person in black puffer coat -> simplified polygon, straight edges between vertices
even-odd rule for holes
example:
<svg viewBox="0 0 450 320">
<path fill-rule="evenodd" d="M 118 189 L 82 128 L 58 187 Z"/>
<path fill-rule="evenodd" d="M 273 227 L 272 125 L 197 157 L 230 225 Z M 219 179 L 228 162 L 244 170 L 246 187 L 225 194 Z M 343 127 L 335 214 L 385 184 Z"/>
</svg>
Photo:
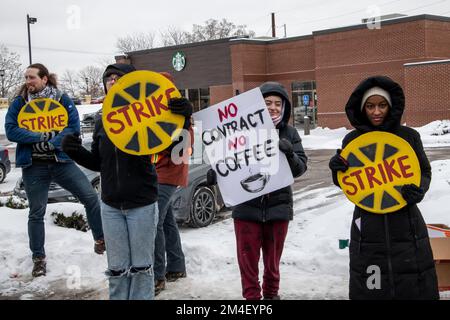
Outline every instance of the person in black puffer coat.
<svg viewBox="0 0 450 320">
<path fill-rule="evenodd" d="M 279 299 L 278 291 L 280 278 L 279 265 L 288 228 L 289 221 L 293 219 L 293 201 L 292 188 L 288 186 L 240 204 L 233 208 L 232 215 L 234 222 L 237 246 L 238 260 L 241 276 L 243 298 L 250 300 L 261 300 L 261 289 L 258 276 L 258 268 L 261 248 L 263 253 L 264 271 L 262 290 L 264 299 Z M 296 129 L 288 124 L 291 112 L 291 105 L 286 89 L 278 82 L 265 82 L 260 88 L 275 127 L 279 130 L 279 149 L 285 154 L 294 177 L 300 177 L 307 169 L 307 157 L 303 149 L 300 137 Z M 207 176 L 208 184 L 216 184 L 216 172 L 210 169 Z"/>
<path fill-rule="evenodd" d="M 351 228 L 349 299 L 439 299 L 436 273 L 426 225 L 417 204 L 421 201 L 429 187 L 431 179 L 431 168 L 423 147 L 419 133 L 413 129 L 400 124 L 405 105 L 405 98 L 401 86 L 386 76 L 376 76 L 363 80 L 351 95 L 345 108 L 348 119 L 355 129 L 345 136 L 342 143 L 342 148 L 346 147 L 351 141 L 365 133 L 378 130 L 397 135 L 408 142 L 417 155 L 421 170 L 421 183 L 419 187 L 412 184 L 404 185 L 400 192 L 408 204 L 399 210 L 388 214 L 374 214 L 355 206 Z M 348 168 L 348 163 L 340 156 L 339 151 L 331 159 L 329 164 L 335 184 L 339 186 L 337 179 L 337 171 L 345 172 Z M 380 268 L 380 286 L 371 286 L 374 273 L 372 265 Z"/>
<path fill-rule="evenodd" d="M 76 163 L 93 171 L 100 171 L 101 183 L 101 211 L 106 247 L 108 266 L 107 274 L 109 282 L 109 296 L 111 300 L 152 300 L 154 296 L 154 285 L 153 266 L 154 244 L 158 219 L 158 209 L 157 204 L 158 194 L 157 173 L 149 155 L 132 155 L 119 150 L 108 137 L 103 124 L 102 118 L 99 114 L 96 119 L 91 150 L 87 150 L 82 146 L 80 138 L 76 135 L 66 135 L 62 142 L 62 148 Z M 106 93 L 114 86 L 119 78 L 136 70 L 132 65 L 116 63 L 108 66 L 103 75 L 103 81 Z"/>
</svg>

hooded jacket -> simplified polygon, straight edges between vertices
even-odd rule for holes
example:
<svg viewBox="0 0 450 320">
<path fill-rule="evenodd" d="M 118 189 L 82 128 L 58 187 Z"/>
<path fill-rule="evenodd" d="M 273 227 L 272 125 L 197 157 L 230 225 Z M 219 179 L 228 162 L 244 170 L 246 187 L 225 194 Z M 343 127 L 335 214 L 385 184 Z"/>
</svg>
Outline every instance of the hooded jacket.
<svg viewBox="0 0 450 320">
<path fill-rule="evenodd" d="M 103 202 L 112 207 L 124 210 L 145 206 L 153 203 L 157 200 L 158 192 L 156 171 L 154 166 L 151 162 L 150 156 L 138 156 L 125 153 L 118 149 L 108 137 L 104 129 L 101 117 L 99 114 L 96 119 L 91 152 L 83 148 L 78 152 L 69 154 L 77 163 L 93 171 L 100 171 L 101 179 L 101 198 Z M 114 64 L 107 67 L 103 75 L 104 83 L 106 77 L 112 74 L 124 75 L 135 70 L 133 66 L 122 64 Z"/>
<path fill-rule="evenodd" d="M 406 206 L 395 212 L 386 214 L 374 214 L 355 206 L 351 228 L 350 257 L 350 288 L 349 295 L 350 299 L 438 299 L 437 281 L 433 258 L 426 226 L 420 211 L 416 204 Z M 392 133 L 402 138 L 408 142 L 416 153 L 421 167 L 421 187 L 427 192 L 431 179 L 431 168 L 423 148 L 419 133 L 413 129 L 400 124 L 405 105 L 405 99 L 402 88 L 388 77 L 376 76 L 364 80 L 352 93 L 345 108 L 348 119 L 355 129 L 343 138 L 342 149 L 353 140 L 364 133 L 377 130 Z M 374 127 L 361 109 L 361 103 L 364 93 L 374 86 L 380 87 L 390 94 L 392 104 L 382 125 Z M 370 266 L 379 266 L 381 274 L 381 288 L 369 290 L 367 283 L 374 271 L 368 271 Z M 333 171 L 333 180 L 337 186 L 337 173 Z"/>
<path fill-rule="evenodd" d="M 291 186 L 289 186 L 245 202 L 234 207 L 232 213 L 232 217 L 237 219 L 260 222 L 279 220 L 293 220 L 293 196 Z M 280 84 L 276 82 L 265 82 L 260 88 L 263 95 L 265 97 L 271 94 L 282 97 L 285 107 L 284 114 L 282 120 L 276 127 L 279 131 L 279 139 L 286 139 L 292 143 L 294 151 L 292 157 L 287 157 L 288 162 L 294 178 L 301 176 L 307 169 L 307 157 L 302 146 L 301 139 L 296 129 L 288 124 L 291 112 L 291 105 L 288 94 L 284 87 Z"/>
</svg>

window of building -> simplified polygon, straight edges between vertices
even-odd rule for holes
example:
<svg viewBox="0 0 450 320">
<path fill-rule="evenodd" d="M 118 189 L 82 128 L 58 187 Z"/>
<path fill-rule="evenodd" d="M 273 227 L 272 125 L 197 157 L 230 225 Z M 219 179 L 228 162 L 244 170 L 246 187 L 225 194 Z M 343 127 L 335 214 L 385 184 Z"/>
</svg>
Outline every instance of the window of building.
<svg viewBox="0 0 450 320">
<path fill-rule="evenodd" d="M 194 108 L 194 112 L 198 111 L 207 107 L 210 105 L 210 92 L 209 88 L 201 88 L 199 89 L 179 89 L 180 92 L 182 96 L 188 99 L 192 103 Z"/>
<path fill-rule="evenodd" d="M 302 81 L 292 82 L 291 86 L 292 90 L 293 122 L 295 127 L 301 127 L 304 122 L 304 116 L 307 115 L 310 119 L 313 126 L 315 126 L 317 122 L 317 102 L 316 83 L 313 79 L 309 81 Z"/>
<path fill-rule="evenodd" d="M 200 94 L 200 109 L 203 109 L 209 106 L 210 104 L 210 93 L 209 88 L 201 88 L 200 90 L 199 88 Z"/>
</svg>

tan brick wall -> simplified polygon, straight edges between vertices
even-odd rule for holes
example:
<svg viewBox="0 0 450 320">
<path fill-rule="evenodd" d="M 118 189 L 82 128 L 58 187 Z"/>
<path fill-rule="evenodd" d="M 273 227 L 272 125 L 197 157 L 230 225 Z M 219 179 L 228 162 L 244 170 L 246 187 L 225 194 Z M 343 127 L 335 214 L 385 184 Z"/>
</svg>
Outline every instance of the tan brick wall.
<svg viewBox="0 0 450 320">
<path fill-rule="evenodd" d="M 425 64 L 409 66 L 405 66 L 404 70 L 405 86 L 404 88 L 406 101 L 405 116 L 404 118 L 408 126 L 421 126 L 438 119 L 450 119 L 450 61 L 445 63 Z"/>
</svg>

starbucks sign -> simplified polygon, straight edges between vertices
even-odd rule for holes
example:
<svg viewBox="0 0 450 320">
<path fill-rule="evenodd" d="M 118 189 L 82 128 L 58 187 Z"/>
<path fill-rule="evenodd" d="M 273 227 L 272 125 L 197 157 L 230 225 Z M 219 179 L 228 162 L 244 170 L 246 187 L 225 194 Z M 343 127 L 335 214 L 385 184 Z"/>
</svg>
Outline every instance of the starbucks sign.
<svg viewBox="0 0 450 320">
<path fill-rule="evenodd" d="M 172 64 L 175 70 L 177 71 L 181 71 L 185 68 L 186 62 L 186 58 L 183 52 L 179 51 L 178 51 L 173 55 L 172 60 Z"/>
</svg>

